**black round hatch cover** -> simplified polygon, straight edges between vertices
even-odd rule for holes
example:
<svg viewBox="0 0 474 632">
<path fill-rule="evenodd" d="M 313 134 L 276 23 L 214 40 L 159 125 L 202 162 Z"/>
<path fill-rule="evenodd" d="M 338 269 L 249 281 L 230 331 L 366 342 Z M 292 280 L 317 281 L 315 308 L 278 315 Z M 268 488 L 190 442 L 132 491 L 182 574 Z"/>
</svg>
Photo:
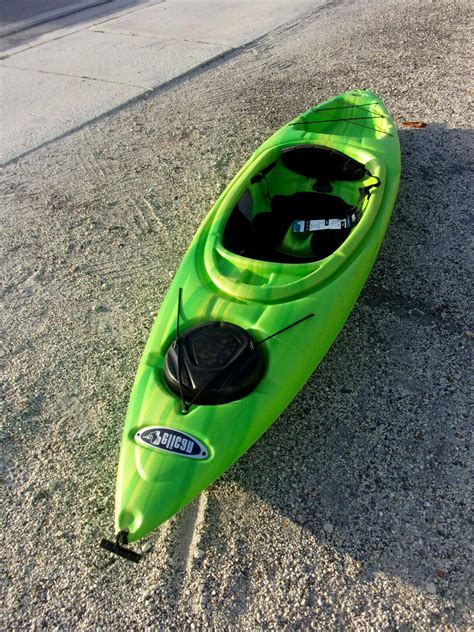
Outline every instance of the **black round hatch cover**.
<svg viewBox="0 0 474 632">
<path fill-rule="evenodd" d="M 247 331 L 232 323 L 216 321 L 197 325 L 184 332 L 178 341 L 173 342 L 165 355 L 164 374 L 167 383 L 174 393 L 181 396 L 178 375 L 179 366 L 183 396 L 186 401 L 201 404 L 220 404 L 236 400 L 251 392 L 258 384 L 264 372 L 264 359 L 261 351 Z"/>
</svg>

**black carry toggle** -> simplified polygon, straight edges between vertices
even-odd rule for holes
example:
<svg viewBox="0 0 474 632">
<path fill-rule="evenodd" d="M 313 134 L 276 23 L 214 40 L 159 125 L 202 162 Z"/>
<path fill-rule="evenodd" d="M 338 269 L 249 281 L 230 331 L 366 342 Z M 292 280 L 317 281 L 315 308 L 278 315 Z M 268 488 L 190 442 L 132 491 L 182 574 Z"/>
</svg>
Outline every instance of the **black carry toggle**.
<svg viewBox="0 0 474 632">
<path fill-rule="evenodd" d="M 368 170 L 366 174 L 370 177 L 375 178 L 378 182 L 359 188 L 359 191 L 360 195 L 358 205 L 366 196 L 368 200 L 371 197 L 372 189 L 377 188 L 381 185 L 381 183 L 380 179 L 376 176 L 372 175 Z"/>
<path fill-rule="evenodd" d="M 100 543 L 100 547 L 106 550 L 135 563 L 139 562 L 142 556 L 142 555 L 130 549 L 124 548 L 128 543 L 128 531 L 121 531 L 117 534 L 115 542 L 103 538 Z"/>
</svg>

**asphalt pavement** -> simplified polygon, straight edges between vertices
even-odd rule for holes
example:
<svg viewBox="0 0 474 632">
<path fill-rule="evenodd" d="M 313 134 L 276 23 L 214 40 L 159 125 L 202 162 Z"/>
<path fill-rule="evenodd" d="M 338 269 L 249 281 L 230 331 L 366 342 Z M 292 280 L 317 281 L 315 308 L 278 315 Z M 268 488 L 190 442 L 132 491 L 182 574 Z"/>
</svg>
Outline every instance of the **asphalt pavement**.
<svg viewBox="0 0 474 632">
<path fill-rule="evenodd" d="M 0 27 L 5 27 L 9 24 L 18 24 L 22 22 L 29 22 L 33 20 L 37 23 L 53 12 L 57 15 L 61 15 L 72 10 L 75 10 L 82 5 L 92 4 L 91 0 L 4 0 L 0 5 Z M 101 0 L 104 3 L 112 0 Z M 95 0 L 97 4 L 101 2 L 100 0 Z"/>
</svg>

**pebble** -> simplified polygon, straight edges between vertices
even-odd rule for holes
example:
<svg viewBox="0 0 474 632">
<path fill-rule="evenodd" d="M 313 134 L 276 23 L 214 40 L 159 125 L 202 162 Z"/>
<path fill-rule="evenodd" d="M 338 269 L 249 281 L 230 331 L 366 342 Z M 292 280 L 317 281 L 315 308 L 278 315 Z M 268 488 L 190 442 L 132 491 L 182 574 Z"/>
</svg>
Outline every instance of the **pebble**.
<svg viewBox="0 0 474 632">
<path fill-rule="evenodd" d="M 194 557 L 197 559 L 199 559 L 203 558 L 204 554 L 205 554 L 204 551 L 198 548 L 197 548 L 194 553 Z"/>
<path fill-rule="evenodd" d="M 435 584 L 432 582 L 426 582 L 426 591 L 430 594 L 435 595 L 437 591 Z"/>
<path fill-rule="evenodd" d="M 103 313 L 109 310 L 103 305 L 99 303 L 95 303 L 93 307 L 93 311 L 97 313 Z"/>
<path fill-rule="evenodd" d="M 150 542 L 146 542 L 141 548 L 141 552 L 144 554 L 152 550 L 153 548 L 153 544 Z"/>
<path fill-rule="evenodd" d="M 360 573 L 362 571 L 363 567 L 363 565 L 361 561 L 359 560 L 354 560 L 354 564 L 356 572 Z"/>
<path fill-rule="evenodd" d="M 332 524 L 328 522 L 327 522 L 323 524 L 323 529 L 326 533 L 331 534 L 334 530 L 334 528 Z"/>
</svg>

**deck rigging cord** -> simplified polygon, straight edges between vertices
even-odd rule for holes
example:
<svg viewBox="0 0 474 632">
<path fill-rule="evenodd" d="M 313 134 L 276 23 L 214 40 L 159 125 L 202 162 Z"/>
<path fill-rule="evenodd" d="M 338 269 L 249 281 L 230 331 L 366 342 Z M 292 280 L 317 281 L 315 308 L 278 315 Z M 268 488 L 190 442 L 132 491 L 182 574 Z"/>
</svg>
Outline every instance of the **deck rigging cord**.
<svg viewBox="0 0 474 632">
<path fill-rule="evenodd" d="M 183 391 L 182 376 L 181 369 L 182 371 L 181 354 L 181 347 L 180 324 L 180 320 L 182 301 L 182 297 L 183 289 L 179 287 L 178 296 L 177 316 L 176 325 L 176 338 L 175 345 L 177 356 L 177 364 L 178 382 L 180 394 L 183 410 L 186 408 L 186 404 Z"/>
<path fill-rule="evenodd" d="M 373 130 L 377 131 L 378 132 L 389 136 L 393 138 L 393 134 L 384 130 L 381 129 L 375 126 L 370 127 L 370 126 L 359 123 L 352 121 L 352 124 L 366 129 Z"/>
<path fill-rule="evenodd" d="M 325 108 L 318 107 L 313 109 L 312 111 L 330 111 L 344 109 L 348 109 L 356 107 L 362 108 L 366 106 L 378 105 L 378 102 L 373 102 L 358 104 L 350 104 L 341 106 L 337 106 Z"/>
<path fill-rule="evenodd" d="M 369 104 L 355 104 L 353 107 L 361 109 L 364 113 L 365 112 L 376 115 L 380 113 L 379 112 L 371 110 L 372 109 L 366 109 L 365 105 L 371 105 Z"/>
<path fill-rule="evenodd" d="M 335 119 L 331 119 L 313 120 L 307 121 L 307 120 L 290 123 L 290 125 L 304 125 L 318 123 L 330 123 L 351 121 L 356 120 L 361 120 L 384 119 L 388 118 L 384 115 L 375 115 L 377 116 L 357 117 L 347 117 Z"/>
<path fill-rule="evenodd" d="M 263 339 L 256 342 L 254 346 L 258 346 L 267 341 L 297 325 L 310 318 L 316 315 L 314 313 L 310 313 L 300 319 L 281 329 L 277 331 Z"/>
<path fill-rule="evenodd" d="M 375 125 L 371 126 L 365 125 L 361 123 L 357 123 L 356 121 L 365 120 L 384 119 L 388 118 L 384 115 L 375 115 L 377 116 L 357 117 L 351 117 L 335 119 L 328 119 L 305 121 L 296 121 L 288 124 L 293 126 L 300 125 L 305 125 L 325 123 L 349 122 L 355 125 L 382 133 L 387 135 L 393 137 L 393 134 L 377 127 Z M 356 105 L 351 107 L 357 107 Z"/>
</svg>

